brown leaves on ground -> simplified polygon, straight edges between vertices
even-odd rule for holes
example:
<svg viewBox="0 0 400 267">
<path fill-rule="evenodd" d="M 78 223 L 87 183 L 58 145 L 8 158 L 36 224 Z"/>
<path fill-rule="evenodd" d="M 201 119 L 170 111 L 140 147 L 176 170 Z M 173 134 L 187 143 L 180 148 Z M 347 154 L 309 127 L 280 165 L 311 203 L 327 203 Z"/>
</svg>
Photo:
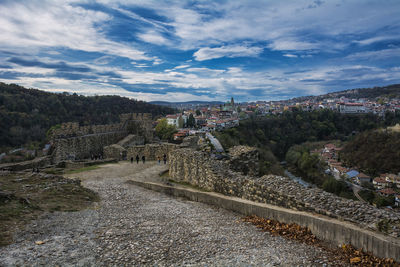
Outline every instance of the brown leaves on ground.
<svg viewBox="0 0 400 267">
<path fill-rule="evenodd" d="M 241 218 L 245 222 L 253 223 L 256 227 L 269 232 L 273 235 L 280 236 L 303 243 L 316 246 L 321 248 L 328 252 L 331 256 L 329 261 L 334 262 L 341 262 L 344 264 L 348 264 L 356 266 L 400 266 L 400 264 L 395 262 L 393 259 L 384 259 L 376 257 L 371 254 L 356 249 L 350 245 L 343 245 L 339 248 L 333 248 L 324 242 L 320 240 L 314 235 L 312 234 L 311 230 L 306 227 L 302 227 L 294 223 L 288 224 L 274 220 L 266 219 L 254 215 Z"/>
</svg>

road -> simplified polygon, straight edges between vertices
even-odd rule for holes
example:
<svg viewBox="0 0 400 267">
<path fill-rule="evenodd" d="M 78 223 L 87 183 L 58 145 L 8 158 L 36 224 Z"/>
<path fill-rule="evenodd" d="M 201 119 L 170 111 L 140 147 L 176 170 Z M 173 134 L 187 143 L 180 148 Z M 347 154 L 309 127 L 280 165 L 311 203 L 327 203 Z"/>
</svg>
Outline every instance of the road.
<svg viewBox="0 0 400 267">
<path fill-rule="evenodd" d="M 293 266 L 313 266 L 328 263 L 328 253 L 318 248 L 302 244 L 263 232 L 252 225 L 241 221 L 241 215 L 201 203 L 175 198 L 126 183 L 126 181 L 133 179 L 152 181 L 160 181 L 158 173 L 166 169 L 167 165 L 152 163 L 140 164 L 123 162 L 118 164 L 109 164 L 92 171 L 70 175 L 82 179 L 83 185 L 99 193 L 102 200 L 91 209 L 75 212 L 59 212 L 49 213 L 27 226 L 25 230 L 17 234 L 15 243 L 9 246 L 0 248 L 0 266 L 141 266 Z M 43 241 L 39 246 L 35 241 Z"/>
</svg>

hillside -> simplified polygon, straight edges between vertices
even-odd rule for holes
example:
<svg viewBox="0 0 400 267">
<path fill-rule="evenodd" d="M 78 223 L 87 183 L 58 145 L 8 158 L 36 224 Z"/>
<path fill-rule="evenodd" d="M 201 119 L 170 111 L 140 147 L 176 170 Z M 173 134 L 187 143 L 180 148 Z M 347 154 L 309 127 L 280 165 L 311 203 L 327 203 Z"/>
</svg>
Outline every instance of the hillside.
<svg viewBox="0 0 400 267">
<path fill-rule="evenodd" d="M 292 99 L 294 101 L 317 100 L 315 101 L 321 100 L 327 98 L 338 98 L 342 97 L 351 98 L 364 98 L 372 100 L 379 98 L 386 98 L 391 99 L 396 98 L 400 98 L 400 84 L 390 85 L 381 87 L 365 88 L 360 88 L 334 92 L 322 95 L 316 96 L 310 96 L 300 97 Z"/>
<path fill-rule="evenodd" d="M 18 85 L 10 84 L 0 83 L 0 125 L 4 126 L 0 128 L 0 148 L 4 149 L 7 147 L 16 147 L 27 144 L 33 144 L 44 143 L 47 130 L 52 126 L 60 123 L 73 121 L 78 122 L 83 125 L 96 124 L 105 124 L 119 121 L 119 114 L 135 112 L 142 113 L 146 112 L 154 114 L 152 116 L 162 115 L 174 112 L 171 108 L 159 106 L 140 101 L 118 96 L 93 96 L 89 97 L 66 93 L 60 94 L 50 93 L 34 89 L 27 89 Z"/>
<path fill-rule="evenodd" d="M 350 165 L 351 166 L 356 166 L 364 170 L 370 174 L 385 173 L 385 172 L 392 173 L 396 173 L 400 172 L 400 132 L 381 130 L 375 130 L 362 133 L 358 135 L 352 140 L 348 142 L 340 154 L 341 160 Z"/>
</svg>

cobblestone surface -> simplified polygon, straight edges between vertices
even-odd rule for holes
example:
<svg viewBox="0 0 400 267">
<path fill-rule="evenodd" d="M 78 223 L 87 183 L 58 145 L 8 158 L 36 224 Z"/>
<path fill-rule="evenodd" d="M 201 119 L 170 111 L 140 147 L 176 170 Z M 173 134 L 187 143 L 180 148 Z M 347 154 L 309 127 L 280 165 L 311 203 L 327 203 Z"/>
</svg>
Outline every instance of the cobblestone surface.
<svg viewBox="0 0 400 267">
<path fill-rule="evenodd" d="M 330 265 L 327 260 L 328 254 L 320 249 L 277 237 L 261 231 L 249 224 L 240 221 L 240 215 L 200 203 L 174 198 L 125 183 L 128 179 L 155 179 L 159 173 L 167 167 L 153 162 L 139 165 L 127 163 L 110 164 L 93 171 L 73 175 L 82 179 L 82 184 L 98 192 L 103 200 L 92 209 L 70 213 L 57 212 L 46 215 L 27 226 L 26 230 L 18 234 L 14 244 L 0 249 L 0 266 L 174 266 L 301 266 Z M 44 241 L 41 245 L 36 244 L 37 241 Z"/>
</svg>

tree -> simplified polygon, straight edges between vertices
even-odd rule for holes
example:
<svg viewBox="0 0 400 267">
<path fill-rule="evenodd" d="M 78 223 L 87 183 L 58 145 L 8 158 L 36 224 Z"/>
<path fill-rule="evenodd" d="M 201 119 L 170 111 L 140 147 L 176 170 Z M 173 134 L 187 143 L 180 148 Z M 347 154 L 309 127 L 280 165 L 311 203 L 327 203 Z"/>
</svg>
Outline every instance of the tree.
<svg viewBox="0 0 400 267">
<path fill-rule="evenodd" d="M 200 116 L 201 115 L 201 111 L 200 110 L 196 110 L 196 112 L 195 110 L 196 116 Z"/>
<path fill-rule="evenodd" d="M 188 118 L 187 122 L 187 126 L 190 127 L 194 127 L 195 125 L 195 119 L 192 113 L 191 113 Z"/>
<path fill-rule="evenodd" d="M 170 125 L 167 123 L 167 119 L 164 118 L 159 121 L 155 129 L 156 133 L 156 134 L 160 139 L 165 140 L 172 140 L 173 138 L 173 134 L 177 132 L 177 130 L 175 126 L 174 125 Z"/>
<path fill-rule="evenodd" d="M 184 120 L 182 116 L 179 116 L 178 121 L 178 126 L 179 128 L 183 128 L 184 126 Z"/>
</svg>

